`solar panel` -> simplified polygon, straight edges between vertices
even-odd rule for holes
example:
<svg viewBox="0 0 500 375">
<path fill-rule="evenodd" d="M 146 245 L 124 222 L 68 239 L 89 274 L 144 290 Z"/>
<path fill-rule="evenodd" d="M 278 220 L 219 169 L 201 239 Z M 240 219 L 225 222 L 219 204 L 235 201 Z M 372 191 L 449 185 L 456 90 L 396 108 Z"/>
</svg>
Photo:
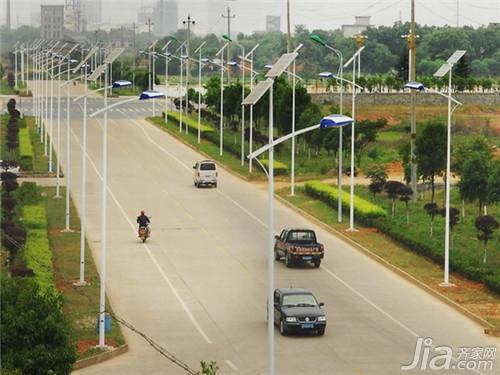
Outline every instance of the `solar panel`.
<svg viewBox="0 0 500 375">
<path fill-rule="evenodd" d="M 433 76 L 438 77 L 442 77 L 450 70 L 452 65 L 445 63 L 433 74 Z"/>
<path fill-rule="evenodd" d="M 109 64 L 113 63 L 116 59 L 117 58 L 122 54 L 125 49 L 126 48 L 115 48 L 106 56 L 103 62 L 105 64 Z"/>
<path fill-rule="evenodd" d="M 260 81 L 253 89 L 249 95 L 243 100 L 242 105 L 255 105 L 260 99 L 274 83 L 273 79 L 269 78 L 268 79 L 264 81 Z"/>
<path fill-rule="evenodd" d="M 63 59 L 66 59 L 78 46 L 78 44 L 76 44 L 64 55 Z"/>
<path fill-rule="evenodd" d="M 267 73 L 265 76 L 269 78 L 274 78 L 280 76 L 287 68 L 294 59 L 298 56 L 298 52 L 293 52 L 291 53 L 287 53 L 282 55 L 269 71 Z"/>
<path fill-rule="evenodd" d="M 153 49 L 156 44 L 158 41 L 159 40 L 155 40 L 148 48 L 149 49 Z"/>
<path fill-rule="evenodd" d="M 82 61 L 73 69 L 73 73 L 75 73 L 85 64 L 87 60 L 91 57 L 97 52 L 98 48 L 97 46 L 94 46 L 88 53 Z"/>
<path fill-rule="evenodd" d="M 349 66 L 356 57 L 364 50 L 365 46 L 362 46 L 362 47 L 358 49 L 352 57 L 345 63 L 343 67 L 345 68 Z"/>
<path fill-rule="evenodd" d="M 88 80 L 92 81 L 96 81 L 99 76 L 106 70 L 107 66 L 107 64 L 102 64 L 94 70 L 94 71 L 88 78 Z"/>
<path fill-rule="evenodd" d="M 447 61 L 448 64 L 454 64 L 467 52 L 464 50 L 456 50 L 449 58 Z"/>
</svg>

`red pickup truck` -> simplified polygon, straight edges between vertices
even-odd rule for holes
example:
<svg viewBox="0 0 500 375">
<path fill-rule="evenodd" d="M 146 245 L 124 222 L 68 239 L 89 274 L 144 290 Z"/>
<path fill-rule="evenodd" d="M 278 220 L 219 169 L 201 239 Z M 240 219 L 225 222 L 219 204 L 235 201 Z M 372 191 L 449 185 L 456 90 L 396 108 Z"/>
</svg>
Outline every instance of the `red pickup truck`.
<svg viewBox="0 0 500 375">
<path fill-rule="evenodd" d="M 284 229 L 279 236 L 275 236 L 276 239 L 274 248 L 275 260 L 279 261 L 284 256 L 286 266 L 290 267 L 297 262 L 312 262 L 317 269 L 320 265 L 321 261 L 324 257 L 324 246 L 320 243 L 317 242 L 315 233 L 313 230 L 305 229 Z"/>
</svg>

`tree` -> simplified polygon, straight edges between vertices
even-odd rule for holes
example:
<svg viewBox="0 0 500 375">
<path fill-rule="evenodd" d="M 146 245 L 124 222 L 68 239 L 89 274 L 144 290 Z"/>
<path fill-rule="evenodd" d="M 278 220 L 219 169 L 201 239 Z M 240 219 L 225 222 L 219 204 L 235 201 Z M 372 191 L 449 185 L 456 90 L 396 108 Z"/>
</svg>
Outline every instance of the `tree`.
<svg viewBox="0 0 500 375">
<path fill-rule="evenodd" d="M 477 237 L 479 241 L 483 241 L 484 245 L 483 263 L 486 264 L 487 256 L 487 244 L 489 240 L 493 238 L 493 232 L 499 228 L 499 224 L 497 220 L 493 216 L 487 215 L 481 215 L 476 218 L 475 222 L 475 226 L 478 231 Z"/>
<path fill-rule="evenodd" d="M 368 187 L 370 191 L 375 198 L 375 195 L 383 191 L 388 175 L 385 166 L 379 165 L 374 165 L 365 172 L 365 176 L 371 180 L 371 182 Z"/>
<path fill-rule="evenodd" d="M 440 173 L 445 169 L 446 157 L 446 128 L 443 124 L 435 122 L 429 122 L 424 128 L 421 133 L 417 135 L 415 151 L 416 159 L 420 176 L 430 181 L 432 194 L 431 197 L 431 202 L 434 202 L 435 192 L 435 176 Z"/>
<path fill-rule="evenodd" d="M 463 164 L 462 171 L 458 185 L 461 197 L 465 200 L 471 202 L 477 200 L 478 202 L 479 213 L 482 212 L 483 205 L 488 199 L 488 178 L 490 171 L 490 161 L 484 154 L 477 152 L 473 152 Z"/>
<path fill-rule="evenodd" d="M 14 88 L 15 84 L 15 78 L 13 73 L 8 73 L 7 78 L 7 83 L 10 88 Z"/>
<path fill-rule="evenodd" d="M 392 218 L 394 218 L 395 210 L 395 202 L 399 195 L 400 189 L 405 186 L 402 182 L 392 180 L 386 182 L 384 188 L 388 196 L 392 201 L 391 210 Z"/>
<path fill-rule="evenodd" d="M 11 370 L 19 369 L 23 374 L 43 375 L 50 374 L 69 374 L 76 359 L 76 348 L 69 340 L 69 327 L 64 318 L 61 308 L 61 297 L 54 292 L 42 293 L 37 283 L 31 278 L 12 278 L 2 275 L 2 279 L 1 330 L 1 345 L 2 367 Z"/>
<path fill-rule="evenodd" d="M 405 204 L 406 211 L 407 225 L 409 225 L 409 210 L 408 203 L 411 199 L 411 197 L 413 193 L 413 191 L 411 187 L 407 185 L 403 185 L 398 189 L 399 200 L 404 202 Z"/>
<path fill-rule="evenodd" d="M 435 215 L 438 214 L 439 210 L 439 208 L 437 204 L 435 203 L 428 203 L 424 205 L 424 209 L 431 218 L 430 233 L 430 237 L 434 236 L 433 235 L 433 224 Z"/>
<path fill-rule="evenodd" d="M 367 146 L 371 143 L 375 142 L 377 138 L 378 132 L 380 129 L 387 125 L 387 121 L 384 117 L 384 119 L 378 119 L 374 121 L 368 120 L 361 120 L 356 122 L 355 137 L 355 148 L 357 163 L 359 165 L 361 161 L 361 157 Z"/>
<path fill-rule="evenodd" d="M 496 160 L 491 163 L 490 168 L 487 184 L 487 198 L 488 204 L 495 204 L 500 202 L 500 160 Z"/>
</svg>

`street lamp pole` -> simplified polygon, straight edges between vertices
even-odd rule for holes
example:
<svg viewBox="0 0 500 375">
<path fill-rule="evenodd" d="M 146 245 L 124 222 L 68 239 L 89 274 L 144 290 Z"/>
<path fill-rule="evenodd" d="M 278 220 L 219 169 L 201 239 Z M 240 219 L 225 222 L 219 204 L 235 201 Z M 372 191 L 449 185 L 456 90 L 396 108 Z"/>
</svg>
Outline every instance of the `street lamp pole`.
<svg viewBox="0 0 500 375">
<path fill-rule="evenodd" d="M 224 45 L 216 54 L 216 56 L 220 56 L 221 61 L 220 66 L 221 71 L 219 72 L 221 73 L 220 78 L 220 146 L 219 155 L 222 156 L 223 154 L 223 124 L 224 106 L 224 102 L 223 104 L 224 97 L 223 93 L 224 89 L 223 87 L 224 83 L 224 58 L 223 54 L 224 50 L 228 47 L 230 42 L 228 40 Z"/>
<path fill-rule="evenodd" d="M 99 348 L 105 348 L 105 315 L 106 311 L 105 304 L 106 282 L 106 268 L 107 246 L 107 159 L 107 111 L 117 106 L 137 100 L 137 98 L 132 98 L 107 106 L 107 91 L 105 88 L 104 93 L 104 107 L 89 116 L 92 117 L 104 112 L 103 139 L 103 151 L 102 174 L 102 186 L 101 193 L 102 197 L 101 224 L 101 243 L 100 288 L 99 323 Z M 152 91 L 147 91 L 140 94 L 139 100 L 162 98 L 164 94 Z M 105 74 L 105 80 L 107 82 L 108 68 L 106 65 Z M 104 63 L 107 65 L 111 61 L 106 59 Z"/>
<path fill-rule="evenodd" d="M 342 222 L 343 215 L 342 214 L 342 198 L 343 188 L 342 184 L 343 170 L 343 127 L 339 127 L 339 137 L 338 160 L 338 223 Z M 341 82 L 340 88 L 339 109 L 339 113 L 343 115 L 343 55 L 341 51 L 328 45 L 322 38 L 317 35 L 312 35 L 310 38 L 317 43 L 336 53 L 339 58 L 339 67 L 338 71 Z"/>
<path fill-rule="evenodd" d="M 198 62 L 198 124 L 197 139 L 197 143 L 199 144 L 201 140 L 201 84 L 202 56 L 202 50 L 203 46 L 207 43 L 204 40 L 193 53 L 199 53 Z"/>
</svg>

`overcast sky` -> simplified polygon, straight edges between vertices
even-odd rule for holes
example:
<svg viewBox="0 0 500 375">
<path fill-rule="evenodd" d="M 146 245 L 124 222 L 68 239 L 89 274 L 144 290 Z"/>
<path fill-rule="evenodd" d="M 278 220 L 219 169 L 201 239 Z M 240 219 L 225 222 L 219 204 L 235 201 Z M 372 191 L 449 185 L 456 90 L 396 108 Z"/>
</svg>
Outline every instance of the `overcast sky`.
<svg viewBox="0 0 500 375">
<path fill-rule="evenodd" d="M 400 19 L 404 22 L 410 19 L 410 0 L 291 0 L 291 17 L 292 25 L 304 24 L 308 28 L 335 29 L 340 28 L 342 24 L 354 24 L 354 16 L 371 16 L 371 25 L 391 25 Z M 228 23 L 220 18 L 220 12 L 229 6 L 236 17 L 232 22 L 232 31 L 242 31 L 246 33 L 265 29 L 265 15 L 282 16 L 281 29 L 285 32 L 286 22 L 286 0 L 177 0 L 179 9 L 179 21 L 190 13 L 197 23 L 193 30 L 204 33 L 209 30 L 218 32 Z M 469 25 L 476 27 L 494 22 L 500 22 L 500 0 L 416 0 L 416 19 L 418 23 L 430 25 L 457 25 L 457 11 L 460 26 Z M 103 22 L 113 24 L 128 24 L 137 21 L 137 13 L 141 5 L 148 6 L 158 0 L 103 0 Z M 31 14 L 39 13 L 39 4 L 64 4 L 64 0 L 11 0 L 11 20 L 13 27 L 22 24 L 29 24 Z M 6 0 L 1 0 L 0 21 L 4 25 Z"/>
</svg>

